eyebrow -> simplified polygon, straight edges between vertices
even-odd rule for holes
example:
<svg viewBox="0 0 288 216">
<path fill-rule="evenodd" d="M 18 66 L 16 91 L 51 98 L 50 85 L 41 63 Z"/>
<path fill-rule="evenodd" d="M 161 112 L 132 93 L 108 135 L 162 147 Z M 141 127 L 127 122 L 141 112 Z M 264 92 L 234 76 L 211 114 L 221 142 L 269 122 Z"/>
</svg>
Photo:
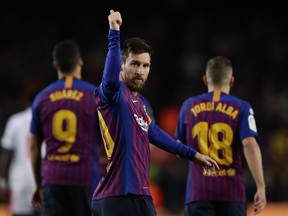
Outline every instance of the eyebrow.
<svg viewBox="0 0 288 216">
<path fill-rule="evenodd" d="M 145 65 L 149 65 L 152 63 L 148 62 L 150 63 L 145 62 L 143 64 L 141 61 L 137 60 L 131 60 L 130 63 L 136 63 Z"/>
</svg>

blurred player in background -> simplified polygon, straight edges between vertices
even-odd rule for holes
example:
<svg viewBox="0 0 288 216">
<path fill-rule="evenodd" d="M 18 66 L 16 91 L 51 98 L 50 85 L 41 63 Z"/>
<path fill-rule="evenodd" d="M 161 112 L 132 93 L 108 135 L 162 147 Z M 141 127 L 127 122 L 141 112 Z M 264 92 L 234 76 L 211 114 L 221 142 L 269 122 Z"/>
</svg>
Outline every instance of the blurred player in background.
<svg viewBox="0 0 288 216">
<path fill-rule="evenodd" d="M 216 161 L 220 166 L 220 170 L 216 171 L 212 176 L 193 163 L 189 162 L 189 171 L 187 179 L 185 207 L 185 216 L 191 216 L 195 215 L 204 216 L 246 216 L 246 196 L 241 164 L 241 158 L 243 149 L 247 163 L 254 178 L 257 188 L 254 198 L 254 202 L 252 207 L 256 215 L 263 210 L 266 205 L 265 184 L 263 175 L 262 158 L 260 149 L 257 142 L 258 135 L 253 110 L 247 102 L 229 94 L 230 89 L 233 84 L 234 80 L 231 61 L 225 57 L 217 56 L 208 61 L 206 69 L 206 73 L 203 78 L 205 84 L 208 88 L 208 92 L 197 96 L 191 97 L 184 102 L 180 111 L 176 134 L 176 138 L 194 148 L 203 154 L 208 155 Z"/>
<path fill-rule="evenodd" d="M 72 39 L 59 42 L 54 48 L 53 53 L 53 63 L 58 75 L 58 80 L 54 82 L 40 92 L 36 97 L 33 103 L 32 110 L 32 120 L 30 129 L 31 135 L 31 154 L 33 171 L 36 184 L 36 189 L 33 196 L 32 201 L 35 207 L 41 210 L 42 215 L 49 216 L 61 216 L 68 215 L 70 216 L 91 215 L 91 200 L 93 192 L 97 184 L 102 171 L 99 163 L 99 146 L 102 146 L 95 102 L 94 93 L 96 86 L 81 79 L 81 74 L 83 63 L 78 45 Z M 42 161 L 40 152 L 43 139 L 46 144 L 46 155 Z"/>
<path fill-rule="evenodd" d="M 8 119 L 1 141 L 1 146 L 2 148 L 0 158 L 0 198 L 1 200 L 11 204 L 11 211 L 14 216 L 34 216 L 39 215 L 32 206 L 31 202 L 31 198 L 35 185 L 32 172 L 30 153 L 30 144 L 28 139 L 30 122 L 32 118 L 32 112 L 31 105 L 35 95 L 32 92 L 29 96 L 28 107 L 24 110 L 14 114 Z"/>
</svg>

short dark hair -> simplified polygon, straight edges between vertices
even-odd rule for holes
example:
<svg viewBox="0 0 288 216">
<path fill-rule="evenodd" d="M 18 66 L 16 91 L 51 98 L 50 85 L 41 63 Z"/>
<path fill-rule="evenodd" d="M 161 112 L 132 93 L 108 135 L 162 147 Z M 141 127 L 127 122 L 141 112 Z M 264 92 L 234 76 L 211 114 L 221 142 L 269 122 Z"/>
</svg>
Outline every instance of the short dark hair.
<svg viewBox="0 0 288 216">
<path fill-rule="evenodd" d="M 79 47 L 75 40 L 66 40 L 62 41 L 57 44 L 56 45 L 53 50 L 53 60 L 57 65 L 59 69 L 60 70 L 64 73 L 68 73 L 72 72 L 76 65 L 77 65 L 78 61 L 81 56 Z"/>
<path fill-rule="evenodd" d="M 232 64 L 231 60 L 223 56 L 216 56 L 208 60 L 206 68 L 206 73 L 211 79 L 213 85 L 222 85 L 226 78 L 227 79 L 231 74 L 232 76 L 233 71 Z"/>
<path fill-rule="evenodd" d="M 125 40 L 122 49 L 122 61 L 124 61 L 128 58 L 129 54 L 130 53 L 134 54 L 149 53 L 150 57 L 154 51 L 152 47 L 147 43 L 147 41 L 141 38 L 137 37 L 133 37 Z"/>
</svg>

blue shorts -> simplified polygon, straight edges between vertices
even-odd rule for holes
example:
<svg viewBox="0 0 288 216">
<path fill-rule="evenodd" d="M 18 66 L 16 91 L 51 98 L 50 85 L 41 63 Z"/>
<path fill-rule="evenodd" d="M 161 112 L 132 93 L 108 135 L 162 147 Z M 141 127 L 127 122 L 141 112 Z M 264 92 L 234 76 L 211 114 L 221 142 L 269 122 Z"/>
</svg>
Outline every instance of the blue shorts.
<svg viewBox="0 0 288 216">
<path fill-rule="evenodd" d="M 247 207 L 246 203 L 242 202 L 238 202 L 220 201 L 199 201 L 195 202 L 192 202 L 188 204 L 185 205 L 184 210 L 184 216 L 190 216 L 194 215 L 201 216 L 246 216 L 246 211 Z"/>
<path fill-rule="evenodd" d="M 91 202 L 94 189 L 80 186 L 75 186 L 53 185 L 47 185 L 42 187 L 43 197 L 42 202 L 41 215 L 50 216 L 63 216 L 65 215 L 70 216 L 91 215 Z"/>
<path fill-rule="evenodd" d="M 92 208 L 93 216 L 156 216 L 156 211 L 154 206 L 153 201 L 151 196 L 129 195 L 125 195 L 127 196 L 121 196 L 105 198 L 106 199 L 94 200 L 92 202 Z"/>
</svg>

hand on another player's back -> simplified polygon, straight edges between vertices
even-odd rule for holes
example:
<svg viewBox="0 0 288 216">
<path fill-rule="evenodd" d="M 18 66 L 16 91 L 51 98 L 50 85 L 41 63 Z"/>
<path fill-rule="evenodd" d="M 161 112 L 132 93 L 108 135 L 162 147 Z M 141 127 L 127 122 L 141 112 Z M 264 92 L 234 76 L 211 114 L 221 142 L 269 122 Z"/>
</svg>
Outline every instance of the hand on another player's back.
<svg viewBox="0 0 288 216">
<path fill-rule="evenodd" d="M 198 152 L 197 152 L 194 157 L 194 158 L 193 162 L 198 164 L 203 167 L 204 170 L 207 174 L 212 175 L 212 173 L 214 173 L 216 169 L 218 170 L 220 169 L 217 163 L 213 159 L 206 155 L 202 154 Z"/>
</svg>

